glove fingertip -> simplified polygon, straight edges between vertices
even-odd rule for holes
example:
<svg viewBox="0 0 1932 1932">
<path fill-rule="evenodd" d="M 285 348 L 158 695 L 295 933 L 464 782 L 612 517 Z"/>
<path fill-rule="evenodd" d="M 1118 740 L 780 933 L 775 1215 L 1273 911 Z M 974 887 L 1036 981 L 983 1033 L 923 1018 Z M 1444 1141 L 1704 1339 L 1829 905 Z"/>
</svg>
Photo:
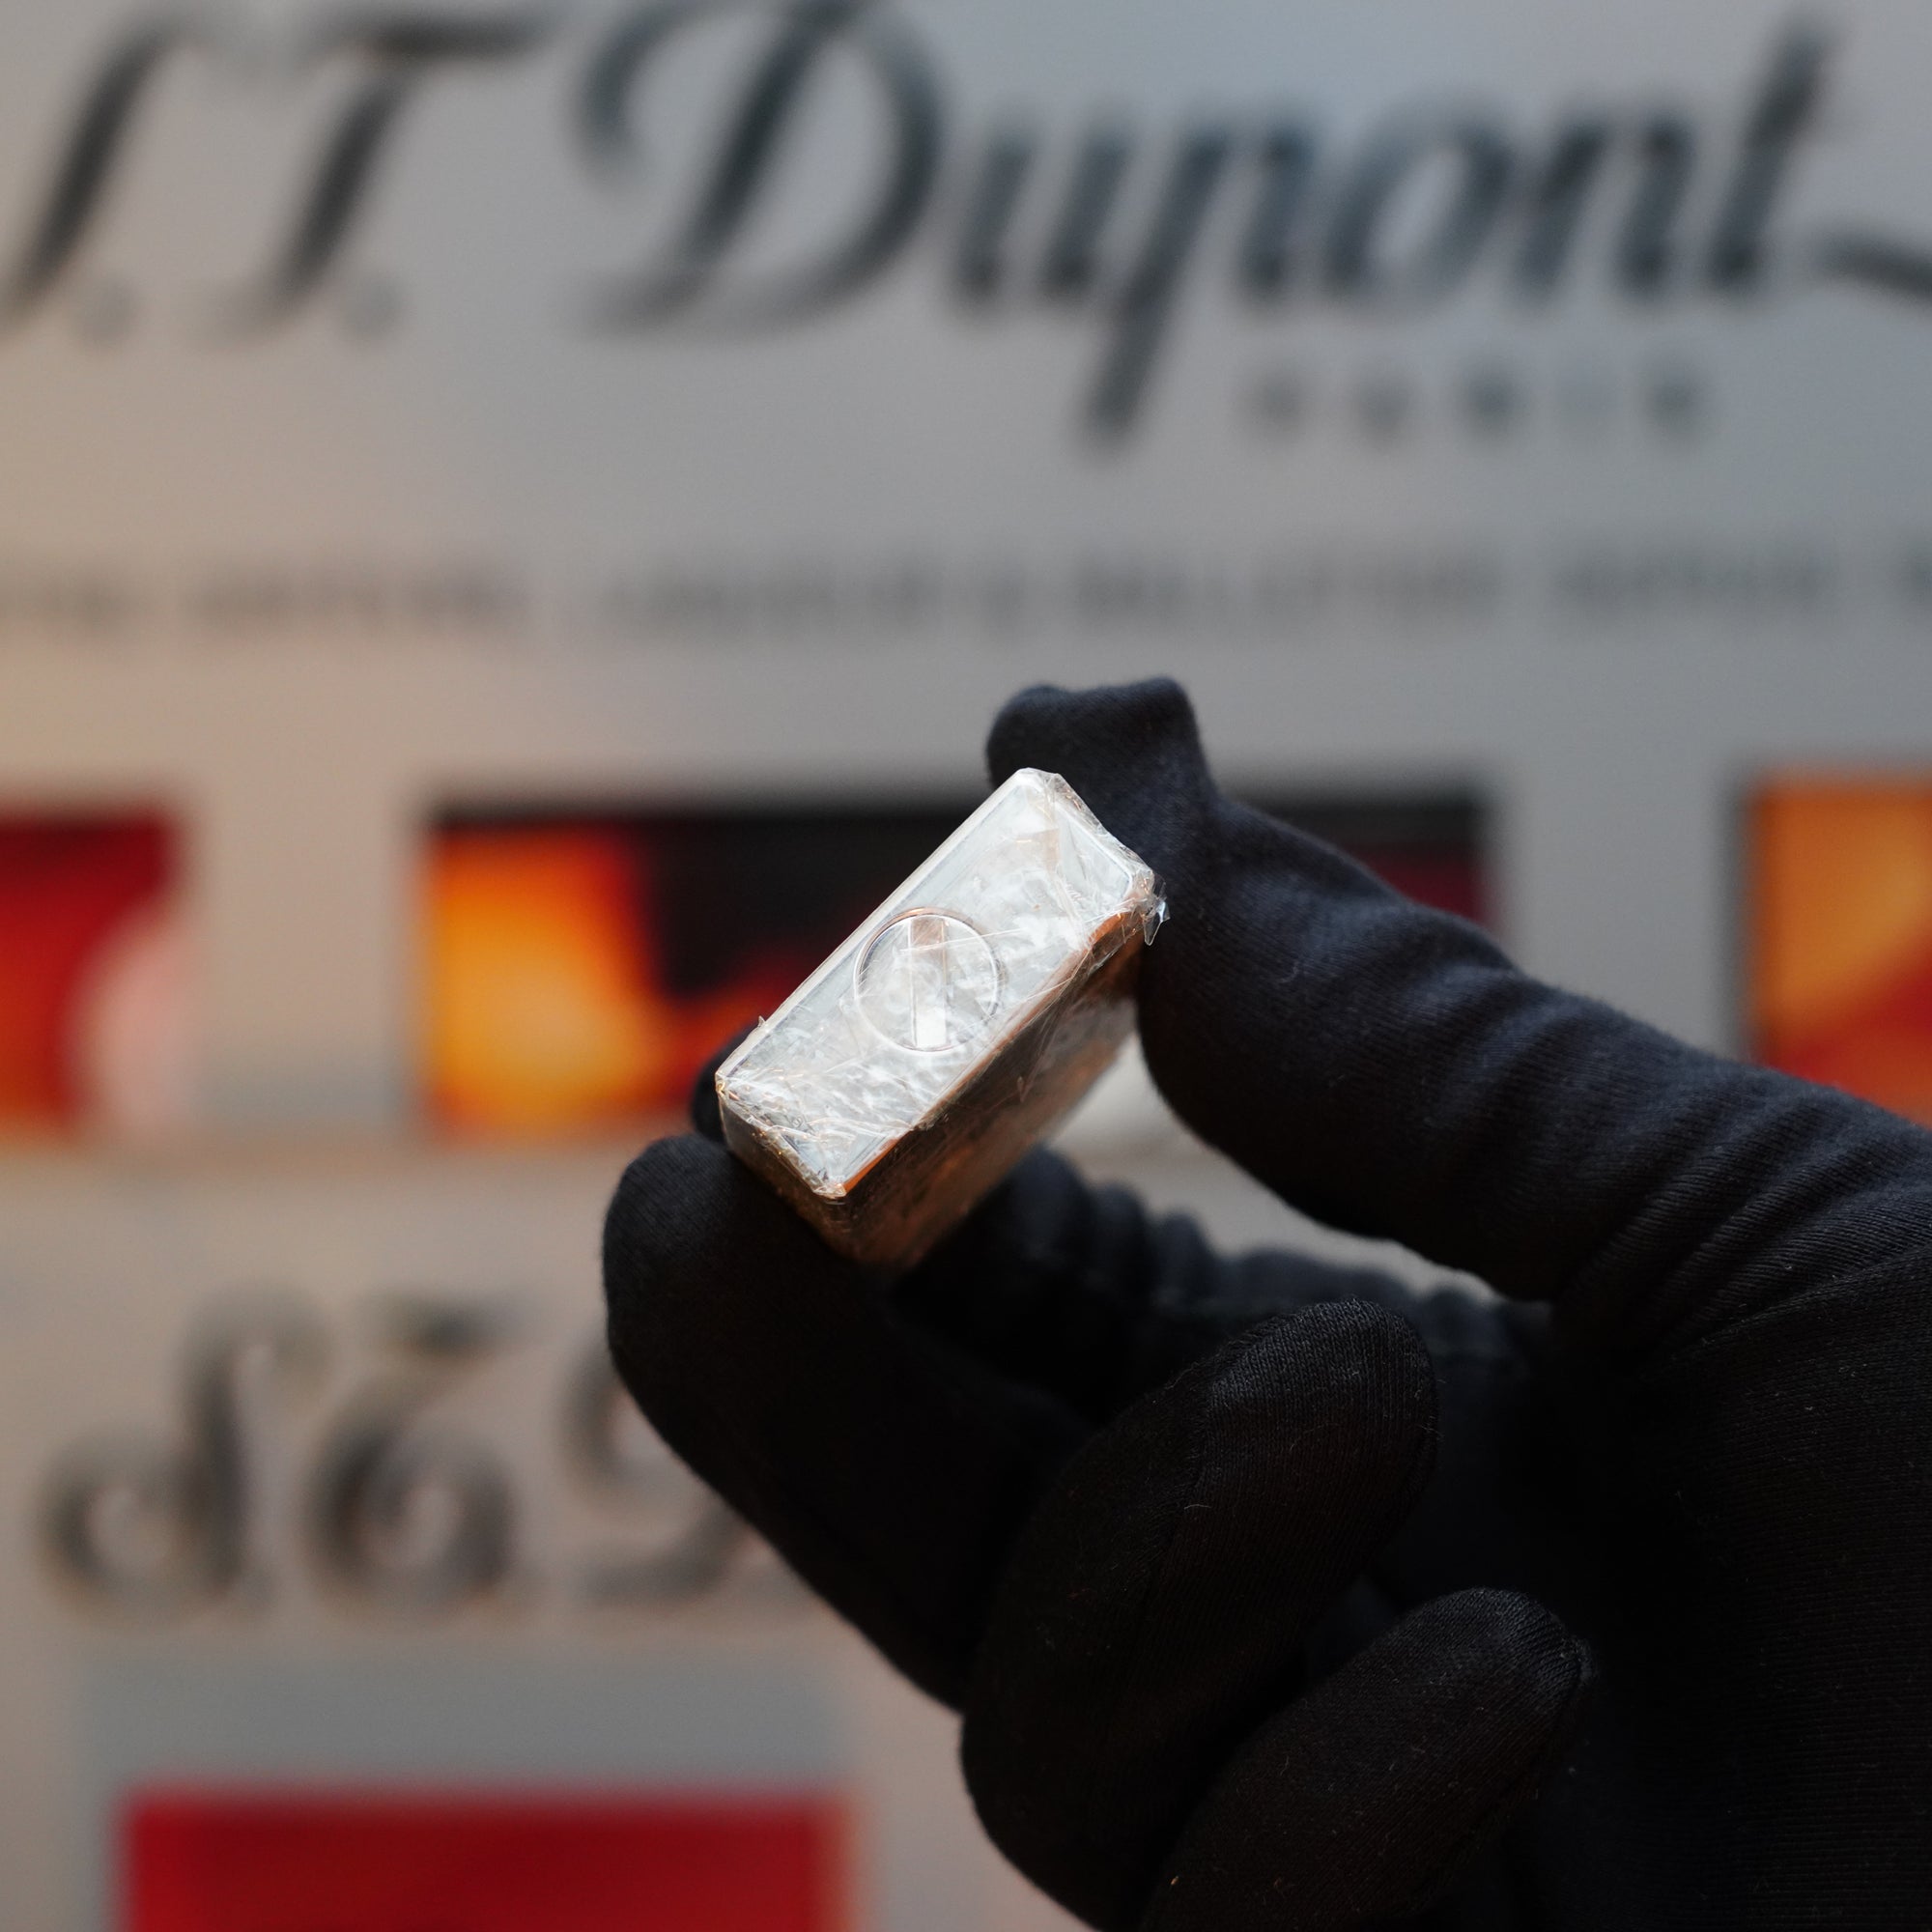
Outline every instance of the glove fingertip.
<svg viewBox="0 0 1932 1932">
<path fill-rule="evenodd" d="M 653 1141 L 626 1168 L 606 1212 L 602 1245 L 605 1291 L 612 1325 L 659 1319 L 668 1301 L 678 1299 L 686 1285 L 717 1274 L 720 1257 L 755 1255 L 785 1236 L 789 1213 L 722 1146 L 691 1134 Z"/>
<path fill-rule="evenodd" d="M 1511 1591 L 1472 1588 L 1424 1605 L 1254 1733 L 1188 1824 L 1142 1922 L 1144 1932 L 1254 1932 L 1289 1924 L 1349 1925 L 1412 1917 L 1453 1892 L 1532 1802 L 1573 1746 L 1590 1702 L 1596 1673 L 1588 1648 L 1544 1605 Z"/>
<path fill-rule="evenodd" d="M 1547 1741 L 1544 1758 L 1559 1754 L 1594 1693 L 1597 1675 L 1594 1655 L 1587 1643 L 1538 1600 L 1512 1590 L 1472 1587 L 1441 1598 L 1416 1611 L 1411 1620 L 1427 1642 L 1484 1663 L 1495 1685 L 1510 1687 L 1500 1705 L 1515 1712 L 1525 1735 L 1540 1731 Z"/>
<path fill-rule="evenodd" d="M 1571 1753 L 1595 1700 L 1599 1675 L 1592 1648 L 1542 1604 L 1518 1592 L 1470 1588 L 1423 1606 L 1410 1618 L 1433 1643 L 1460 1656 L 1460 1669 L 1484 1688 L 1476 1696 L 1489 1707 L 1463 1722 L 1464 1761 L 1457 1775 L 1471 1790 L 1489 1789 L 1488 1810 L 1467 1819 L 1460 1841 L 1445 1845 L 1434 1869 L 1421 1871 L 1397 1911 L 1404 1918 L 1425 1910 L 1452 1894 L 1535 1801 Z"/>
<path fill-rule="evenodd" d="M 1203 763 L 1195 714 L 1184 691 L 1173 678 L 1158 677 L 1132 684 L 1071 691 L 1045 684 L 1025 688 L 1009 700 L 995 720 L 986 744 L 989 776 L 996 785 L 1026 766 L 1061 772 L 1086 797 L 1122 764 L 1140 768 L 1151 757 L 1174 758 L 1198 769 Z"/>
</svg>

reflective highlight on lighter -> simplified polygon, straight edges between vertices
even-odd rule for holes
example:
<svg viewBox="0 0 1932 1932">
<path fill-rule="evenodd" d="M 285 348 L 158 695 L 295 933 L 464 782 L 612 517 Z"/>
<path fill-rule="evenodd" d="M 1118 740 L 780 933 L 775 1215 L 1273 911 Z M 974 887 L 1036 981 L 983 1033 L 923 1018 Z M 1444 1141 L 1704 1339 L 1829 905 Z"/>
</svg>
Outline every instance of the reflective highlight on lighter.
<svg viewBox="0 0 1932 1932">
<path fill-rule="evenodd" d="M 1158 883 L 1148 866 L 1105 829 L 1061 777 L 1030 768 L 1013 774 L 720 1068 L 717 1083 L 727 1144 L 841 1252 L 881 1267 L 904 1267 L 956 1222 L 1078 1100 L 1132 1031 L 1138 957 L 1165 915 Z"/>
</svg>

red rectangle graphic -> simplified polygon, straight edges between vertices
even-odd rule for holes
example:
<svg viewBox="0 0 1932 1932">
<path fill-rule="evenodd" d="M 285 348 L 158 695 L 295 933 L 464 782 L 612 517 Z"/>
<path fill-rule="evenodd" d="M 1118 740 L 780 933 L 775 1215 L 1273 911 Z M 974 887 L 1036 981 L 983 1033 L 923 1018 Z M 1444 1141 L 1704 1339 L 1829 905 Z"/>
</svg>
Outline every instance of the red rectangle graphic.
<svg viewBox="0 0 1932 1932">
<path fill-rule="evenodd" d="M 730 1798 L 193 1790 L 137 1792 L 122 1811 L 124 1932 L 838 1932 L 844 1923 L 844 1818 L 837 1800 L 815 1795 Z"/>
</svg>

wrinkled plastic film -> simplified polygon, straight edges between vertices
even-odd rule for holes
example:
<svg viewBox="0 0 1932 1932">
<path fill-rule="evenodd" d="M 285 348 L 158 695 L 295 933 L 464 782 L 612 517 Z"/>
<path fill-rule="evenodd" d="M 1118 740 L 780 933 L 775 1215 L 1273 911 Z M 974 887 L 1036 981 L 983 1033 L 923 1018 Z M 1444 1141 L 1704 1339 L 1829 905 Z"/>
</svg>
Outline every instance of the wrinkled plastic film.
<svg viewBox="0 0 1932 1932">
<path fill-rule="evenodd" d="M 1002 785 L 720 1068 L 717 1083 L 727 1144 L 842 1252 L 877 1266 L 905 1266 L 955 1222 L 1084 1094 L 1132 1031 L 1138 958 L 1165 913 L 1152 870 L 1104 828 L 1058 775 L 1023 769 Z"/>
</svg>

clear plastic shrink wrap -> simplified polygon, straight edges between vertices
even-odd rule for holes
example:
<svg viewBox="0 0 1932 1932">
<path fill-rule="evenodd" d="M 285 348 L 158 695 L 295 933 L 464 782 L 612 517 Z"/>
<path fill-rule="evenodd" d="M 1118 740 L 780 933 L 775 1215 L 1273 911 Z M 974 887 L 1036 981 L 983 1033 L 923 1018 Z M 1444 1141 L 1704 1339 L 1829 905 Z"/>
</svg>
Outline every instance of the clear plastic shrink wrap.
<svg viewBox="0 0 1932 1932">
<path fill-rule="evenodd" d="M 1062 777 L 1030 768 L 1016 772 L 721 1065 L 716 1079 L 726 1144 L 842 1254 L 882 1269 L 906 1267 L 966 1213 L 1085 1093 L 1132 1032 L 1138 958 L 1166 915 L 1158 881 L 1148 866 L 1104 829 Z"/>
</svg>

